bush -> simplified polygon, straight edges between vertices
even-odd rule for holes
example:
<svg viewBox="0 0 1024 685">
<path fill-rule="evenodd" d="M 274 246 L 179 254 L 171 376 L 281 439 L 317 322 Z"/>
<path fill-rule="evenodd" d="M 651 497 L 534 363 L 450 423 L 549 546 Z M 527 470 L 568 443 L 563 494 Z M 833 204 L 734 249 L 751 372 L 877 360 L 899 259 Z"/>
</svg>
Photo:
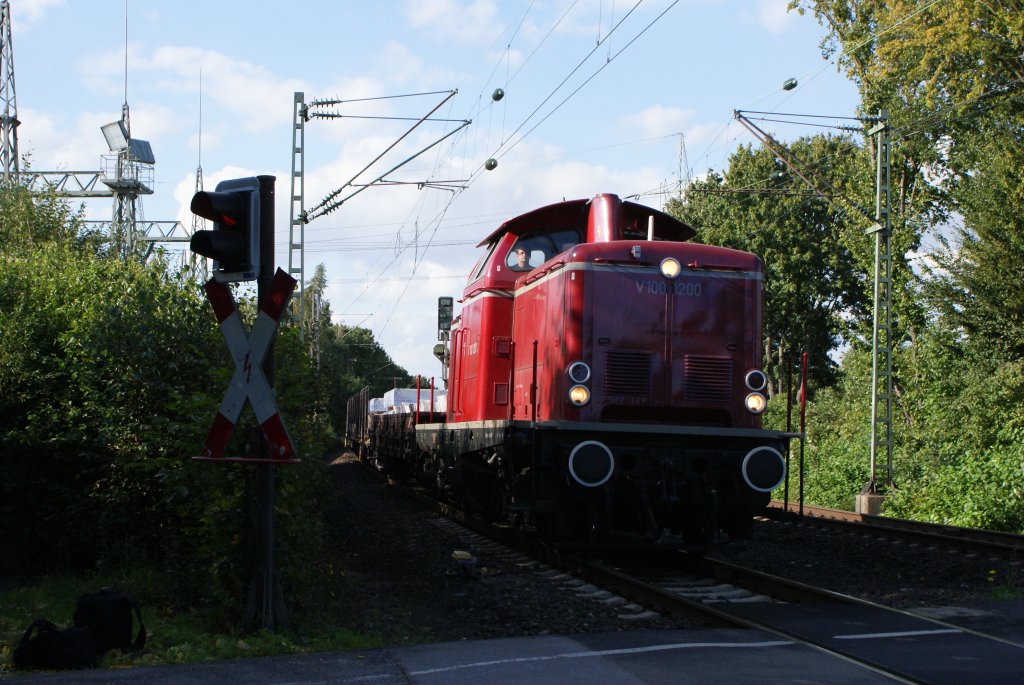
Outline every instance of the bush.
<svg viewBox="0 0 1024 685">
<path fill-rule="evenodd" d="M 209 337 L 203 334 L 207 317 L 198 298 L 189 296 L 161 263 L 148 267 L 105 259 L 54 245 L 8 261 L 0 274 L 0 385 L 6 389 L 0 401 L 1 534 L 20 554 L 4 554 L 3 570 L 35 571 L 56 562 L 66 568 L 85 568 L 98 560 L 97 550 L 113 543 L 157 551 L 168 515 L 157 479 L 200 434 L 195 419 L 197 408 L 214 404 L 206 393 Z"/>
<path fill-rule="evenodd" d="M 237 621 L 255 559 L 255 468 L 247 465 L 194 462 L 234 369 L 200 286 L 156 259 L 146 264 L 110 259 L 65 244 L 52 243 L 6 256 L 0 275 L 0 442 L 0 539 L 5 540 L 0 572 L 10 575 L 97 570 L 111 575 L 138 566 L 155 569 L 150 592 L 172 605 L 206 607 L 214 623 Z M 308 588 L 310 575 L 321 572 L 324 534 L 320 511 L 326 478 L 319 458 L 331 436 L 326 420 L 314 416 L 302 388 L 311 387 L 312 369 L 305 349 L 294 329 L 284 328 L 277 343 L 278 398 L 294 442 L 301 448 L 302 465 L 278 468 L 277 488 L 279 577 L 287 587 Z M 244 410 L 235 432 L 231 453 L 246 454 L 260 439 L 251 410 Z M 252 314 L 253 302 L 244 302 L 241 309 Z"/>
<path fill-rule="evenodd" d="M 1024 533 L 1024 486 L 1022 482 L 1024 459 L 1024 431 L 1016 429 L 1009 433 L 1005 442 L 985 449 L 978 453 L 965 453 L 954 463 L 940 464 L 924 473 L 920 481 L 914 483 L 912 487 L 896 489 L 887 500 L 886 510 L 889 515 L 952 525 Z"/>
</svg>

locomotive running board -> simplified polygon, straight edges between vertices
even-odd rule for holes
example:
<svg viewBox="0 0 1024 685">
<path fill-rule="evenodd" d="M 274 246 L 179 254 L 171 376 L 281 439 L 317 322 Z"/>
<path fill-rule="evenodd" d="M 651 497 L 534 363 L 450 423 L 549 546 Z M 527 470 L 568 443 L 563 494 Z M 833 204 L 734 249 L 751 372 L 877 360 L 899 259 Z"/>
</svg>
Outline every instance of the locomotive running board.
<svg viewBox="0 0 1024 685">
<path fill-rule="evenodd" d="M 512 421 L 511 425 L 519 427 L 568 431 L 635 433 L 656 433 L 661 434 L 751 438 L 777 440 L 782 439 L 801 439 L 803 434 L 799 433 L 750 428 L 739 428 L 666 424 L 651 424 L 551 421 L 530 422 L 526 421 Z"/>
<path fill-rule="evenodd" d="M 750 428 L 739 428 L 657 424 L 550 421 L 495 420 L 449 423 L 420 424 L 416 427 L 417 441 L 421 447 L 429 448 L 448 441 L 459 434 L 472 434 L 473 448 L 477 449 L 496 445 L 502 442 L 505 432 L 510 429 L 598 433 L 624 433 L 674 435 L 686 435 L 708 437 L 746 438 L 760 440 L 779 440 L 800 439 L 804 437 L 802 433 Z M 445 440 L 444 433 L 451 433 L 451 438 Z"/>
</svg>

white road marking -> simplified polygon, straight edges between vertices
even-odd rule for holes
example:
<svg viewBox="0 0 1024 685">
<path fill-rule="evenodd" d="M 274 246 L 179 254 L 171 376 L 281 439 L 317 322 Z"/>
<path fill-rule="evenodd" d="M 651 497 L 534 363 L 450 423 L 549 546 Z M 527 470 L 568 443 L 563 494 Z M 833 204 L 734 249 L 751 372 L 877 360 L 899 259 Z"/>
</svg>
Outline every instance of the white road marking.
<svg viewBox="0 0 1024 685">
<path fill-rule="evenodd" d="M 767 641 L 765 642 L 730 643 L 681 643 L 609 650 L 575 652 L 544 656 L 524 657 L 460 664 L 418 671 L 408 672 L 412 676 L 424 675 L 476 668 L 482 668 L 507 664 L 538 662 L 562 659 L 585 658 L 635 654 L 660 651 L 684 649 L 730 648 L 764 648 L 794 645 L 793 641 Z"/>
</svg>

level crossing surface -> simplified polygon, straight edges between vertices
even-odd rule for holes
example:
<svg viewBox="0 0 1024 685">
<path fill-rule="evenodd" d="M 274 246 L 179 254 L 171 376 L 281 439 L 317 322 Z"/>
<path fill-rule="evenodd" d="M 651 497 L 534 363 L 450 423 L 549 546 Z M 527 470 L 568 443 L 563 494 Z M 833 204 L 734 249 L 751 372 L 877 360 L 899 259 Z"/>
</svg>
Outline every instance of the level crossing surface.
<svg viewBox="0 0 1024 685">
<path fill-rule="evenodd" d="M 735 630 L 705 630 L 701 631 L 654 631 L 574 636 L 542 636 L 475 641 L 465 641 L 394 648 L 242 659 L 178 666 L 152 666 L 129 669 L 93 670 L 28 675 L 14 678 L 11 683 L 28 683 L 192 685 L 221 682 L 236 685 L 318 685 L 325 684 L 422 685 L 475 684 L 598 685 L 627 684 L 666 685 L 786 682 L 829 685 L 888 683 L 893 681 L 790 641 L 755 631 Z"/>
<path fill-rule="evenodd" d="M 156 685 L 193 685 L 222 682 L 237 685 L 458 685 L 471 683 L 475 685 L 730 685 L 748 683 L 800 683 L 804 685 L 856 685 L 910 681 L 891 677 L 774 633 L 739 629 L 699 629 L 691 630 L 637 631 L 569 636 L 555 635 L 439 643 L 387 648 L 238 659 L 183 665 L 0 675 L 0 681 L 25 685 L 57 683 L 75 685 L 142 683 Z M 919 644 L 906 652 L 926 667 L 935 662 L 937 648 L 962 661 L 955 675 L 960 684 L 1010 682 L 1024 683 L 1024 658 L 978 658 L 985 654 L 955 653 L 958 644 L 948 631 L 888 638 L 884 634 L 898 632 L 899 626 L 864 626 L 856 616 L 845 616 L 849 630 L 838 638 L 848 640 L 857 636 L 886 650 L 912 639 Z M 1022 646 L 1015 652 L 1024 656 L 1024 600 L 983 602 L 971 607 L 935 607 L 922 613 L 940 614 L 948 621 Z M 803 623 L 803 630 L 832 630 L 840 624 L 812 611 Z M 799 624 L 801 611 L 794 611 L 790 621 Z"/>
</svg>

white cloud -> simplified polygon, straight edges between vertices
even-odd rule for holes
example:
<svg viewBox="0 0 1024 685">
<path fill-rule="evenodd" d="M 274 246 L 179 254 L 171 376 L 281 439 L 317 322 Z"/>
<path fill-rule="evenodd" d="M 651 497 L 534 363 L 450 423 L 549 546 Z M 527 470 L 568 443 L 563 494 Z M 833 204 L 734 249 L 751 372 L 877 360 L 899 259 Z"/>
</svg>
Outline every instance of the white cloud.
<svg viewBox="0 0 1024 685">
<path fill-rule="evenodd" d="M 414 51 L 404 44 L 394 41 L 388 41 L 381 47 L 370 77 L 375 89 L 375 95 L 382 95 L 382 88 L 398 86 L 415 90 L 438 90 L 437 85 L 460 81 L 461 75 L 447 68 L 439 67 L 433 64 L 421 54 Z M 350 97 L 346 90 L 346 97 Z"/>
<path fill-rule="evenodd" d="M 56 119 L 43 112 L 21 108 L 18 114 L 23 123 L 18 127 L 19 149 L 22 154 L 31 153 L 31 167 L 37 170 L 95 170 L 100 167 L 101 155 L 107 151 L 99 128 L 112 120 L 110 113 L 82 112 L 71 125 L 60 119 Z"/>
<path fill-rule="evenodd" d="M 695 114 L 694 110 L 687 108 L 666 107 L 661 105 L 655 105 L 636 113 L 628 115 L 622 119 L 622 126 L 631 130 L 641 137 L 652 137 L 669 135 L 683 131 L 687 123 Z"/>
<path fill-rule="evenodd" d="M 29 28 L 41 20 L 51 8 L 64 6 L 67 0 L 18 0 L 10 4 L 11 12 L 12 34 Z"/>
<path fill-rule="evenodd" d="M 770 33 L 775 34 L 783 33 L 793 27 L 798 18 L 798 13 L 788 11 L 789 0 L 757 0 L 756 17 L 759 24 Z"/>
<path fill-rule="evenodd" d="M 131 108 L 130 114 L 131 132 L 133 137 L 150 140 L 162 137 L 164 134 L 181 132 L 185 127 L 195 121 L 192 117 L 182 116 L 180 111 L 175 111 L 166 106 L 147 102 L 142 102 Z"/>
<path fill-rule="evenodd" d="M 407 0 L 405 12 L 407 20 L 415 28 L 428 31 L 435 40 L 455 39 L 465 44 L 484 44 L 492 41 L 498 21 L 498 11 L 496 3 L 491 0 L 470 0 L 464 3 L 457 0 Z"/>
<path fill-rule="evenodd" d="M 290 118 L 289 108 L 284 103 L 291 101 L 294 92 L 307 90 L 306 84 L 297 79 L 279 79 L 267 69 L 244 60 L 234 59 L 218 52 L 187 47 L 171 46 L 159 47 L 148 53 L 131 44 L 128 53 L 128 94 L 131 101 L 134 92 L 152 87 L 161 92 L 194 94 L 197 108 L 201 77 L 204 102 L 217 105 L 235 114 L 234 124 L 248 131 L 264 131 L 276 125 L 287 124 Z M 99 92 L 122 94 L 124 86 L 124 51 L 114 50 L 85 59 L 79 66 L 86 84 Z"/>
</svg>

